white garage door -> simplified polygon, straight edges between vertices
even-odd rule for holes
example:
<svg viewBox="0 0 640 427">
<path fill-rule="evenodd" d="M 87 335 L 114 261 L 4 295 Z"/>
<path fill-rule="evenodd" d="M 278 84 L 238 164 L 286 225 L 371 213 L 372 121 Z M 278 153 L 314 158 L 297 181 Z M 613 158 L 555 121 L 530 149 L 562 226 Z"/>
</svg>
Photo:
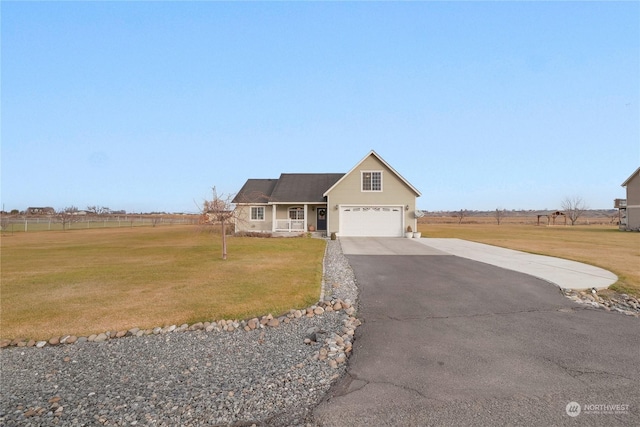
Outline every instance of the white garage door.
<svg viewBox="0 0 640 427">
<path fill-rule="evenodd" d="M 400 206 L 344 206 L 340 208 L 340 236 L 385 236 L 398 237 L 403 235 L 402 222 L 403 208 Z"/>
</svg>

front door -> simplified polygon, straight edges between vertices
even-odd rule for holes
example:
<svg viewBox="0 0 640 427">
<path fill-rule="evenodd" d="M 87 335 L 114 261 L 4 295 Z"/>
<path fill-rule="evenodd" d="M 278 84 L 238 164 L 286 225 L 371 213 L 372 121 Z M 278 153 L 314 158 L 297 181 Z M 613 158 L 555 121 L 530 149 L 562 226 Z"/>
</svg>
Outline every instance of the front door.
<svg viewBox="0 0 640 427">
<path fill-rule="evenodd" d="M 326 210 L 326 208 L 318 208 L 317 211 L 317 225 L 316 229 L 326 231 L 327 227 Z"/>
</svg>

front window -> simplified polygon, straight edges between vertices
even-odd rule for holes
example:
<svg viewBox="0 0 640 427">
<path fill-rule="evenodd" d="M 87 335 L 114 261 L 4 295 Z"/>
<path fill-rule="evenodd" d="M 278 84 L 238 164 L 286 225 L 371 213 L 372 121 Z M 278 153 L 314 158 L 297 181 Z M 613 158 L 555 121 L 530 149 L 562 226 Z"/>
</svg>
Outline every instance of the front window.
<svg viewBox="0 0 640 427">
<path fill-rule="evenodd" d="M 264 221 L 265 217 L 265 213 L 264 206 L 255 206 L 251 207 L 250 219 L 253 221 Z"/>
<path fill-rule="evenodd" d="M 289 211 L 289 219 L 294 220 L 303 220 L 304 218 L 304 209 L 300 207 L 295 207 L 297 208 L 290 208 Z"/>
<path fill-rule="evenodd" d="M 382 171 L 362 171 L 362 191 L 367 192 L 382 191 Z"/>
</svg>

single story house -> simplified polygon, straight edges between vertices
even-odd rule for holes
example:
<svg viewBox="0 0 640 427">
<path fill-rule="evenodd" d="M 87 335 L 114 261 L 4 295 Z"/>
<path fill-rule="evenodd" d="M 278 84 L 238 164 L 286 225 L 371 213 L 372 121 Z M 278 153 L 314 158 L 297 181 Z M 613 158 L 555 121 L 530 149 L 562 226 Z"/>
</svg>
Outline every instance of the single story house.
<svg viewBox="0 0 640 427">
<path fill-rule="evenodd" d="M 621 184 L 622 187 L 626 187 L 626 224 L 624 225 L 626 230 L 635 230 L 640 231 L 640 167 L 634 171 L 627 180 Z"/>
<path fill-rule="evenodd" d="M 416 199 L 422 194 L 376 153 L 373 149 L 347 173 L 282 173 L 278 179 L 249 179 L 233 199 L 236 211 L 236 231 L 269 232 L 290 232 L 297 233 L 313 230 L 344 236 L 402 236 L 408 226 L 416 231 Z"/>
<path fill-rule="evenodd" d="M 28 207 L 26 211 L 27 216 L 28 215 L 54 215 L 56 212 L 54 208 L 52 207 Z"/>
</svg>

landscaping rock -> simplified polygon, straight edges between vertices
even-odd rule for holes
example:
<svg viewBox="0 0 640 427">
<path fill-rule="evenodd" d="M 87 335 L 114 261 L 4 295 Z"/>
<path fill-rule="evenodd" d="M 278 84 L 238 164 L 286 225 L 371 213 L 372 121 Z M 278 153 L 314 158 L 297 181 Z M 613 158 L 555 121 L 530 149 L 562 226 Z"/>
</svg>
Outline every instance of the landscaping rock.
<svg viewBox="0 0 640 427">
<path fill-rule="evenodd" d="M 254 330 L 258 327 L 260 323 L 258 318 L 253 318 L 248 321 L 247 326 L 251 329 L 249 330 Z"/>
<path fill-rule="evenodd" d="M 618 294 L 610 290 L 605 291 L 598 294 L 591 291 L 577 291 L 569 289 L 562 289 L 563 294 L 574 301 L 596 308 L 612 311 L 636 317 L 640 317 L 640 307 L 634 304 L 634 299 L 626 294 Z"/>
<path fill-rule="evenodd" d="M 274 318 L 275 319 L 272 319 L 267 322 L 267 326 L 274 327 L 275 327 L 279 326 L 280 322 L 278 319 Z"/>
<path fill-rule="evenodd" d="M 46 341 L 33 342 L 39 349 L 3 348 L 3 390 L 12 390 L 0 400 L 0 425 L 229 425 L 300 426 L 310 424 L 309 412 L 346 368 L 346 359 L 352 348 L 351 338 L 358 321 L 345 313 L 347 299 L 355 300 L 357 293 L 353 273 L 341 253 L 339 241 L 330 241 L 325 256 L 325 283 L 340 283 L 326 300 L 308 309 L 297 309 L 277 318 L 270 315 L 241 322 L 234 320 L 142 330 L 135 328 L 126 331 L 124 336 L 140 338 L 114 339 L 123 332 L 113 331 L 76 339 L 78 346 L 49 346 Z M 313 332 L 315 341 L 305 345 L 301 337 L 309 337 Z M 74 336 L 66 336 L 58 341 L 74 342 Z M 240 328 L 240 333 L 222 333 L 223 326 L 229 332 Z M 108 345 L 97 345 L 90 341 L 108 341 Z M 50 392 L 55 384 L 55 396 Z"/>
<path fill-rule="evenodd" d="M 203 323 L 201 322 L 199 322 L 192 325 L 187 329 L 193 331 L 197 330 L 201 330 L 204 329 Z"/>
</svg>

